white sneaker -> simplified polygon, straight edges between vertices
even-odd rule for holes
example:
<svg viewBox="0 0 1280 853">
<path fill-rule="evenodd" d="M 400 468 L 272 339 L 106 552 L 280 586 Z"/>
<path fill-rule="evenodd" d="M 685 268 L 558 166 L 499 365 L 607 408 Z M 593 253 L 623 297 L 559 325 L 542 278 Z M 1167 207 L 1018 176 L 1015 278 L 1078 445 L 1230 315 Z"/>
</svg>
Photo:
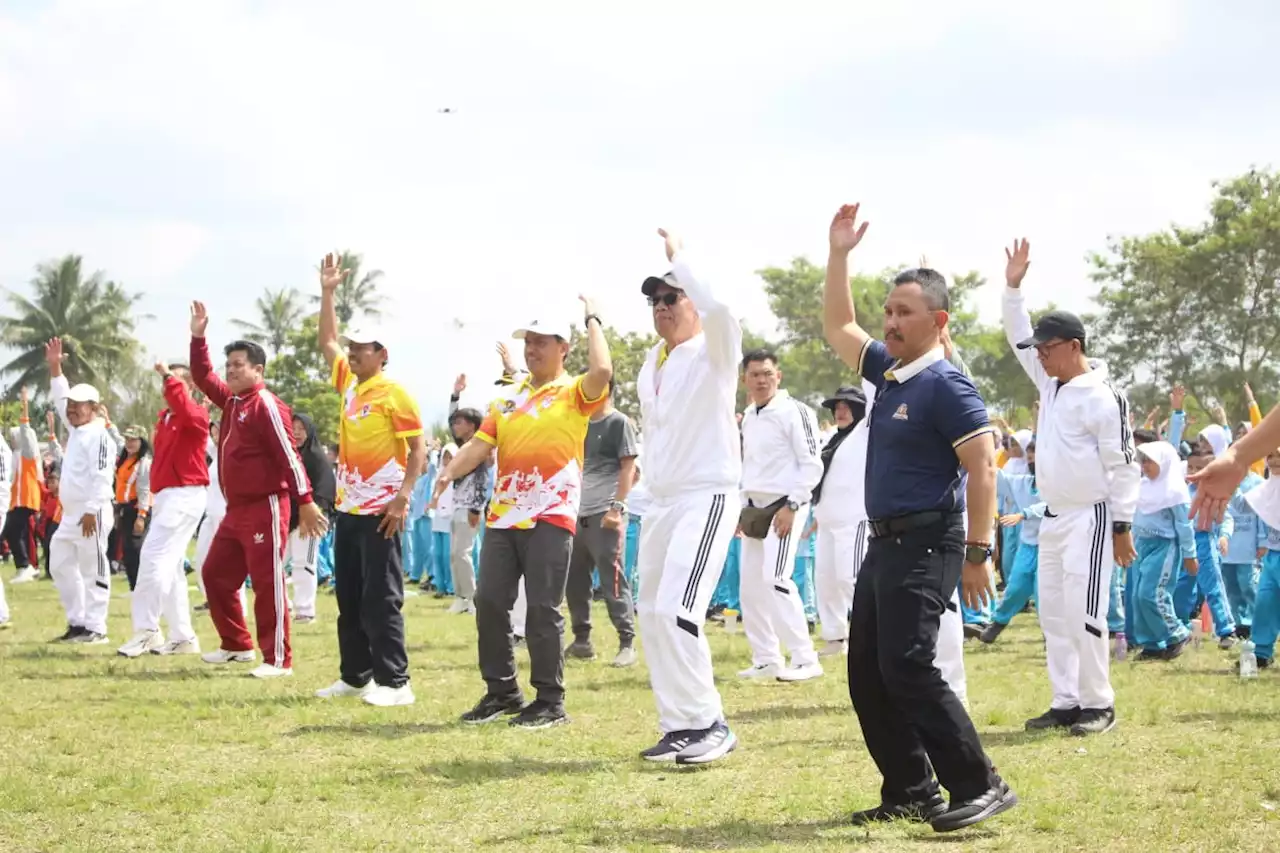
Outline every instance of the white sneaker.
<svg viewBox="0 0 1280 853">
<path fill-rule="evenodd" d="M 38 571 L 33 567 L 28 567 L 18 571 L 11 581 L 12 584 L 21 584 L 36 581 L 38 578 Z"/>
<path fill-rule="evenodd" d="M 637 665 L 639 658 L 634 646 L 627 646 L 620 649 L 612 662 L 612 666 L 618 668 L 625 668 Z"/>
<path fill-rule="evenodd" d="M 819 657 L 832 657 L 847 654 L 848 651 L 847 642 L 843 640 L 835 640 L 831 641 L 827 641 L 823 647 L 818 652 Z"/>
<path fill-rule="evenodd" d="M 473 602 L 469 599 L 457 598 L 446 612 L 453 614 L 469 614 L 475 612 Z"/>
<path fill-rule="evenodd" d="M 774 679 L 778 677 L 784 668 L 778 664 L 766 664 L 764 665 L 754 665 L 739 672 L 738 677 L 744 679 Z"/>
<path fill-rule="evenodd" d="M 130 658 L 136 658 L 153 651 L 165 644 L 164 635 L 157 629 L 155 630 L 147 630 L 136 633 L 129 641 L 118 649 L 118 655 Z"/>
<path fill-rule="evenodd" d="M 407 683 L 396 688 L 380 685 L 376 685 L 362 697 L 365 703 L 379 707 L 391 707 L 412 705 L 416 700 L 409 684 Z"/>
<path fill-rule="evenodd" d="M 151 651 L 152 654 L 165 656 L 174 655 L 191 655 L 200 653 L 200 645 L 197 637 L 187 641 L 171 641 L 162 646 Z"/>
<path fill-rule="evenodd" d="M 251 663 L 255 661 L 256 655 L 253 650 L 241 651 L 230 651 L 221 649 L 211 652 L 202 655 L 202 661 L 211 664 L 244 663 Z"/>
<path fill-rule="evenodd" d="M 778 673 L 777 680 L 785 682 L 796 682 L 805 681 L 821 677 L 825 673 L 820 663 L 814 663 L 790 666 Z"/>
<path fill-rule="evenodd" d="M 250 675 L 259 679 L 268 679 L 282 677 L 292 676 L 293 673 L 291 668 L 282 668 L 271 664 L 263 663 L 251 671 Z"/>
<path fill-rule="evenodd" d="M 361 688 L 354 687 L 339 678 L 332 686 L 316 691 L 315 697 L 325 699 L 355 697 L 364 698 L 377 686 L 371 681 Z"/>
</svg>

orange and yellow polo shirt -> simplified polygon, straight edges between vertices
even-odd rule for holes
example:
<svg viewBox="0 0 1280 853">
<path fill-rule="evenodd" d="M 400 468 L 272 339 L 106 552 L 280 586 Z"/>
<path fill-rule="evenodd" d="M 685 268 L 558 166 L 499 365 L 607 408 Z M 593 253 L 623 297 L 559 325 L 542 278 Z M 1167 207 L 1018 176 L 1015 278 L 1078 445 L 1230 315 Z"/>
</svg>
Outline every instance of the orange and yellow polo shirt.
<svg viewBox="0 0 1280 853">
<path fill-rule="evenodd" d="M 343 397 L 343 412 L 339 428 L 339 448 L 337 474 L 336 510 L 353 515 L 376 515 L 381 513 L 403 485 L 408 455 L 408 439 L 423 434 L 424 430 L 417 404 L 404 388 L 381 373 L 363 383 L 358 382 L 345 357 L 339 356 L 334 362 L 331 377 L 332 385 Z"/>
<path fill-rule="evenodd" d="M 604 406 L 607 390 L 594 400 L 587 398 L 582 388 L 583 376 L 564 375 L 535 389 L 526 378 L 521 384 L 508 386 L 492 404 L 475 437 L 497 447 L 497 477 L 487 522 L 489 527 L 501 529 L 530 529 L 541 521 L 575 532 L 580 499 L 585 440 L 590 416 Z"/>
</svg>

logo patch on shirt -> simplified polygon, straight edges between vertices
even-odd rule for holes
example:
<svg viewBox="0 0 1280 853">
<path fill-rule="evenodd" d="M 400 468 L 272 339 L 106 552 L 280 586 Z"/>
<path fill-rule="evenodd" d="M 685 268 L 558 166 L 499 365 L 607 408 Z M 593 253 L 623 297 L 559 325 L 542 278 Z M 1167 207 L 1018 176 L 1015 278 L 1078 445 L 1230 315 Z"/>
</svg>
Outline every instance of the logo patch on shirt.
<svg viewBox="0 0 1280 853">
<path fill-rule="evenodd" d="M 514 400 L 503 400 L 501 410 L 503 414 L 510 414 L 515 410 L 516 404 Z"/>
<path fill-rule="evenodd" d="M 253 537 L 254 544 L 263 544 L 265 540 L 264 534 L 260 533 L 255 533 Z"/>
<path fill-rule="evenodd" d="M 248 415 L 247 410 L 242 410 L 238 416 L 238 420 L 243 423 L 247 420 Z"/>
<path fill-rule="evenodd" d="M 368 417 L 371 411 L 371 407 L 369 404 L 365 404 L 362 408 L 359 415 L 361 419 Z"/>
<path fill-rule="evenodd" d="M 906 403 L 901 403 L 891 418 L 906 421 L 908 418 L 908 408 Z"/>
</svg>

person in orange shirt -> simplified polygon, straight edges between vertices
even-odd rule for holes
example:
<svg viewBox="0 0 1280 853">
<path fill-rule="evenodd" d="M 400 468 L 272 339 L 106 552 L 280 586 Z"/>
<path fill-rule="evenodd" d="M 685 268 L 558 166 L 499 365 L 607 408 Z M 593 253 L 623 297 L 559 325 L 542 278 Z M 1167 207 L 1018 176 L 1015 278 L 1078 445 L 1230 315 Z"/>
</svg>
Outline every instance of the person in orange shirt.
<svg viewBox="0 0 1280 853">
<path fill-rule="evenodd" d="M 40 507 L 43 476 L 39 450 L 39 440 L 29 421 L 28 390 L 24 387 L 20 391 L 21 413 L 20 426 L 11 430 L 10 441 L 12 446 L 11 485 L 8 515 L 4 523 L 4 536 L 9 545 L 17 572 L 12 583 L 23 583 L 37 580 L 38 574 L 35 564 L 37 557 L 35 530 L 35 517 Z"/>
<path fill-rule="evenodd" d="M 481 724 L 514 714 L 511 725 L 535 730 L 565 723 L 563 672 L 563 603 L 580 503 L 585 443 L 590 417 L 605 405 L 613 366 L 599 319 L 591 302 L 583 297 L 588 344 L 588 372 L 573 378 L 563 369 L 571 331 L 566 323 L 532 322 L 512 334 L 523 341 L 529 375 L 517 385 L 505 386 L 475 434 L 436 480 L 436 499 L 454 481 L 475 469 L 497 448 L 497 479 L 490 506 L 475 599 L 479 665 L 487 690 L 480 702 L 461 717 L 464 723 Z M 515 665 L 510 612 L 522 577 L 527 600 L 526 640 L 537 699 L 525 707 Z"/>
<path fill-rule="evenodd" d="M 50 542 L 60 526 L 62 519 L 62 506 L 59 495 L 60 476 L 56 470 L 46 475 L 42 491 L 41 506 L 37 523 L 37 532 L 44 554 L 44 565 L 46 578 L 50 576 L 49 563 Z"/>
<path fill-rule="evenodd" d="M 136 588 L 142 545 L 148 528 L 151 505 L 150 473 L 152 462 L 151 446 L 144 429 L 138 426 L 129 426 L 124 433 L 125 445 L 118 456 L 114 482 L 114 498 L 116 519 L 114 542 L 109 552 L 112 558 L 123 565 L 131 592 Z"/>
</svg>

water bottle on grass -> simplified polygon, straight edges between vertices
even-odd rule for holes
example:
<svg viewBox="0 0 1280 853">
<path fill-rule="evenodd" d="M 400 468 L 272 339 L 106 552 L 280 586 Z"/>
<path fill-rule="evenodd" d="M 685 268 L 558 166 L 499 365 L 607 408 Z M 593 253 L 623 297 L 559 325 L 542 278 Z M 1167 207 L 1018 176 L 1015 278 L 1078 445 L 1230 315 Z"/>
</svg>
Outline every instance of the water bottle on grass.
<svg viewBox="0 0 1280 853">
<path fill-rule="evenodd" d="M 1257 659 L 1255 651 L 1255 645 L 1251 640 L 1247 639 L 1241 643 L 1241 650 L 1239 668 L 1239 673 L 1241 678 L 1254 678 L 1258 677 L 1258 668 Z"/>
</svg>

